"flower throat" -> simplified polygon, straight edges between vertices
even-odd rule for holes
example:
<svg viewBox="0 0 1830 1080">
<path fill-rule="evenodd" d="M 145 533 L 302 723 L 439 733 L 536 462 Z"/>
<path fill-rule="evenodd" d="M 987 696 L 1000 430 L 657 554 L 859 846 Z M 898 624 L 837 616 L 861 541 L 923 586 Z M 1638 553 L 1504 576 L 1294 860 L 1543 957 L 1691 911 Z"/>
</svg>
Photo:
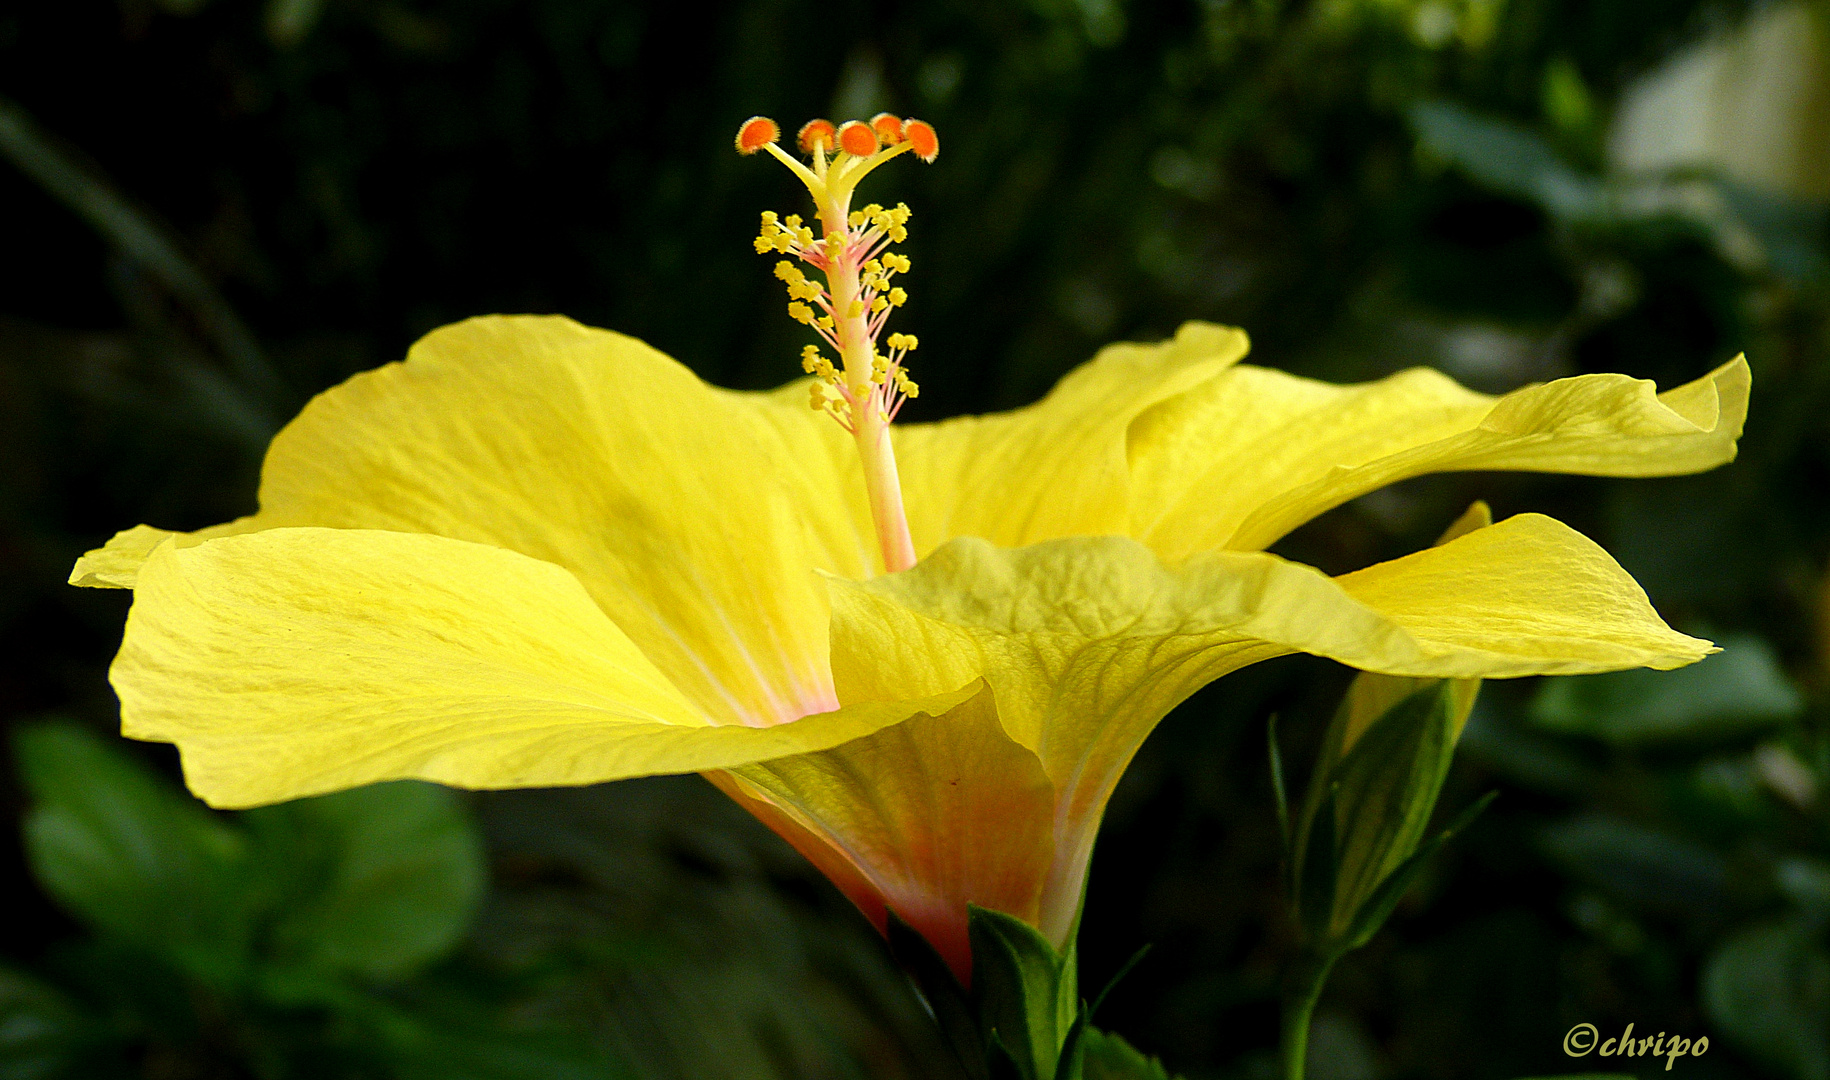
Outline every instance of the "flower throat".
<svg viewBox="0 0 1830 1080">
<path fill-rule="evenodd" d="M 893 280 L 910 269 L 910 260 L 890 247 L 906 240 L 910 210 L 902 203 L 889 210 L 875 203 L 852 211 L 851 198 L 858 182 L 883 162 L 910 151 L 930 163 L 938 155 L 938 137 L 929 124 L 883 113 L 868 122 L 850 121 L 838 126 L 818 118 L 801 127 L 796 142 L 811 163 L 798 160 L 779 148 L 780 128 L 769 118 L 755 116 L 740 126 L 735 145 L 743 155 L 765 150 L 793 171 L 813 197 L 820 228 L 819 236 L 797 216 L 763 212 L 755 251 L 790 256 L 777 262 L 774 275 L 787 286 L 789 316 L 813 328 L 827 349 L 811 343 L 802 350 L 802 367 L 812 376 L 810 407 L 831 417 L 853 437 L 860 453 L 870 507 L 886 571 L 911 568 L 916 561 L 888 429 L 904 402 L 920 392 L 905 370 L 907 356 L 919 346 L 914 334 L 882 334 L 891 312 L 905 303 L 908 293 Z M 819 277 L 810 277 L 800 264 L 810 267 Z M 825 349 L 837 354 L 836 365 Z"/>
</svg>

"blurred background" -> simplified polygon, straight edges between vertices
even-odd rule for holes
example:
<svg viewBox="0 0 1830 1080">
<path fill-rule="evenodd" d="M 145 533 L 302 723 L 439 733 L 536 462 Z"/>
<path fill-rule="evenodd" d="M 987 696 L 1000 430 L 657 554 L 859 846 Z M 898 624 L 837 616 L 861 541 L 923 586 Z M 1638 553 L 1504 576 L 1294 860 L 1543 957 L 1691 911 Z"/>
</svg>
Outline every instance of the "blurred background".
<svg viewBox="0 0 1830 1080">
<path fill-rule="evenodd" d="M 729 143 L 744 117 L 916 115 L 937 125 L 942 157 L 881 172 L 866 195 L 913 206 L 908 329 L 923 338 L 912 420 L 1018 406 L 1112 339 L 1157 339 L 1192 317 L 1246 326 L 1257 363 L 1342 382 L 1427 363 L 1487 392 L 1581 372 L 1622 372 L 1675 386 L 1745 350 L 1756 390 L 1740 460 L 1700 478 L 1622 482 L 1495 473 L 1428 477 L 1354 502 L 1305 527 L 1276 550 L 1338 573 L 1424 546 L 1472 500 L 1562 517 L 1612 550 L 1676 627 L 1720 641 L 1725 652 L 1681 672 L 1488 684 L 1443 800 L 1449 814 L 1496 787 L 1503 795 L 1331 983 L 1316 1026 L 1314 1080 L 1505 1079 L 1575 1070 L 1560 1043 L 1573 1023 L 1711 1038 L 1671 1075 L 1830 1080 L 1830 626 L 1825 617 L 1830 523 L 1830 4 L 1625 0 L 963 0 L 677 4 L 572 0 L 67 0 L 0 5 L 0 701 L 7 729 L 0 870 L 12 915 L 0 923 L 0 1078 L 882 1078 L 951 1076 L 922 1014 L 861 917 L 790 851 L 695 777 L 477 796 L 406 783 L 242 815 L 212 815 L 181 792 L 170 748 L 122 742 L 106 676 L 129 596 L 64 585 L 73 558 L 131 523 L 193 529 L 251 511 L 264 442 L 312 394 L 401 353 L 423 331 L 480 312 L 556 312 L 644 337 L 717 383 L 764 388 L 795 376 L 801 335 L 750 242 L 758 210 L 802 210 L 794 180 Z M 1277 968 L 1286 953 L 1263 725 L 1276 712 L 1297 785 L 1349 673 L 1292 657 L 1224 678 L 1166 720 L 1117 793 L 1096 860 L 1083 930 L 1083 984 L 1097 988 L 1143 943 L 1157 946 L 1107 1003 L 1100 1020 L 1192 1080 L 1272 1076 Z"/>
</svg>

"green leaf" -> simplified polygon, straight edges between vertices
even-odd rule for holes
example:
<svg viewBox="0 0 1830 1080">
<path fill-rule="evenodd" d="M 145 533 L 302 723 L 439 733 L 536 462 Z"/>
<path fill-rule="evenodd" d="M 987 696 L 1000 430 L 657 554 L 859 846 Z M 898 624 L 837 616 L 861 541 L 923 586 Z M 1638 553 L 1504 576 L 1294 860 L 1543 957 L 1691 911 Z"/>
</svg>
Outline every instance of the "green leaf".
<svg viewBox="0 0 1830 1080">
<path fill-rule="evenodd" d="M 1809 925 L 1796 919 L 1753 926 L 1729 938 L 1706 963 L 1701 994 L 1708 1014 L 1745 1052 L 1795 1080 L 1827 1080 L 1830 1076 L 1830 1037 L 1823 1020 L 1830 1012 L 1830 955 Z"/>
<path fill-rule="evenodd" d="M 61 992 L 19 972 L 0 967 L 0 1080 L 49 1080 L 67 1075 L 102 1034 L 96 1021 L 85 1016 Z"/>
<path fill-rule="evenodd" d="M 447 788 L 414 780 L 382 784 L 248 811 L 242 816 L 255 841 L 255 853 L 274 913 L 263 943 L 274 966 L 324 976 L 347 974 L 377 980 L 399 978 L 449 951 L 469 926 L 484 892 L 486 877 L 481 843 L 459 798 Z"/>
<path fill-rule="evenodd" d="M 1818 924 L 1830 921 L 1830 865 L 1821 860 L 1802 856 L 1781 859 L 1775 869 L 1775 879 L 1780 890 L 1795 906 L 1799 911 Z"/>
<path fill-rule="evenodd" d="M 244 835 L 113 745 L 74 724 L 48 723 L 22 728 L 15 737 L 15 749 L 33 805 L 24 822 L 25 846 L 33 874 L 46 891 L 85 923 L 168 958 L 182 969 L 219 986 L 238 978 L 245 964 L 250 932 L 250 911 L 245 883 L 248 862 Z"/>
<path fill-rule="evenodd" d="M 1604 674 L 1543 679 L 1528 711 L 1540 727 L 1564 733 L 1588 736 L 1620 746 L 1678 740 L 1715 740 L 1742 736 L 1793 721 L 1803 711 L 1803 697 L 1784 674 L 1770 646 L 1757 636 L 1735 633 L 1719 642 L 1723 651 L 1687 667 L 1662 672 L 1644 669 Z"/>
<path fill-rule="evenodd" d="M 1082 1033 L 1083 1063 L 1082 1080 L 1173 1080 L 1158 1059 L 1144 1055 L 1117 1034 L 1102 1031 L 1089 1025 Z"/>
<path fill-rule="evenodd" d="M 1629 902 L 1649 908 L 1710 913 L 1727 905 L 1728 862 L 1715 852 L 1687 840 L 1603 814 L 1585 814 L 1545 828 L 1540 838 L 1546 852 L 1576 877 L 1597 888 Z"/>
<path fill-rule="evenodd" d="M 435 1003 L 409 1012 L 395 1008 L 376 995 L 358 991 L 362 1011 L 339 1010 L 345 1020 L 367 1028 L 383 1049 L 391 1076 L 404 1080 L 623 1080 L 634 1073 L 577 1031 L 517 1029 L 512 1019 L 472 1002 Z"/>
<path fill-rule="evenodd" d="M 1047 1080 L 1055 1075 L 1060 1051 L 1080 1011 L 1073 948 L 1059 954 L 1035 928 L 1007 913 L 969 906 L 969 934 L 973 958 L 972 993 L 988 1043 L 995 1037 L 1011 1054 L 1025 1080 Z"/>
<path fill-rule="evenodd" d="M 1482 115 L 1454 102 L 1425 102 L 1413 107 L 1408 117 L 1421 143 L 1478 183 L 1494 191 L 1540 205 L 1560 217 L 1579 219 L 1597 218 L 1608 212 L 1607 190 L 1600 181 L 1577 172 L 1537 133 L 1508 121 Z"/>
</svg>

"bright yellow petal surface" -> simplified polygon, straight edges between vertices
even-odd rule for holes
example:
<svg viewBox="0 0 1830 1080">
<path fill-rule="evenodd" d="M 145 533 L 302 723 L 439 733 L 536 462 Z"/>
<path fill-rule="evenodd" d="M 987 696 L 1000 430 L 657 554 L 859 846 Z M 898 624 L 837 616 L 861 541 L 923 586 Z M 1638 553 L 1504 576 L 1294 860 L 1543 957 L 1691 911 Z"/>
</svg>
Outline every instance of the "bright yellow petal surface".
<svg viewBox="0 0 1830 1080">
<path fill-rule="evenodd" d="M 191 789 L 213 805 L 246 807 L 408 776 L 473 788 L 583 784 L 637 775 L 721 768 L 784 754 L 824 749 L 904 719 L 918 710 L 946 711 L 968 693 L 841 710 L 771 727 L 712 726 L 715 717 L 684 696 L 602 611 L 567 570 L 504 549 L 421 534 L 285 527 L 189 545 L 162 544 L 141 569 L 122 648 L 111 672 L 128 736 L 178 743 Z"/>
<path fill-rule="evenodd" d="M 1352 681 L 1342 707 L 1344 723 L 1340 744 L 1335 753 L 1337 757 L 1346 754 L 1363 733 L 1392 707 L 1409 696 L 1428 687 L 1435 680 L 1362 672 Z M 1493 523 L 1490 507 L 1483 501 L 1476 501 L 1446 529 L 1435 543 L 1439 546 Z M 1454 680 L 1455 707 L 1460 724 L 1465 724 L 1480 689 L 1480 679 Z M 1316 771 L 1319 776 L 1324 770 L 1319 764 Z M 1459 725 L 1455 733 L 1458 739 L 1460 732 Z"/>
<path fill-rule="evenodd" d="M 1339 386 L 1241 365 L 1141 414 L 1128 431 L 1133 500 L 1128 531 L 1171 561 L 1210 549 L 1256 550 L 1266 547 L 1300 524 L 1341 503 L 1402 479 L 1445 470 L 1527 470 L 1634 477 L 1692 474 L 1732 460 L 1746 414 L 1750 371 L 1739 357 L 1703 378 L 1659 395 L 1651 382 L 1618 375 L 1586 375 L 1522 389 L 1497 399 L 1464 389 L 1437 372 L 1417 368 L 1368 385 Z"/>
<path fill-rule="evenodd" d="M 857 572 L 855 555 L 827 548 L 827 539 L 852 527 L 841 490 L 807 480 L 751 397 L 712 389 L 682 366 L 635 339 L 552 317 L 486 317 L 437 329 L 413 346 L 406 361 L 361 374 L 318 397 L 277 436 L 264 463 L 259 514 L 235 527 L 316 526 L 428 533 L 497 546 L 565 567 L 660 670 L 706 714 L 753 726 L 835 708 L 826 666 L 826 599 L 812 568 Z"/>
<path fill-rule="evenodd" d="M 1190 322 L 1170 341 L 1152 345 L 1120 344 L 1104 348 L 1094 359 L 1069 374 L 1039 403 L 1006 413 L 963 417 L 932 424 L 896 425 L 892 430 L 914 546 L 922 557 L 953 536 L 975 536 L 1010 548 L 1064 536 L 1112 534 L 1127 531 L 1128 483 L 1125 428 L 1144 409 L 1210 379 L 1246 355 L 1248 340 L 1239 329 Z"/>
<path fill-rule="evenodd" d="M 934 945 L 964 981 L 971 975 L 966 905 L 977 904 L 1038 922 L 1042 891 L 1052 863 L 1055 791 L 1034 753 L 1010 739 L 1000 725 L 992 693 L 981 681 L 978 694 L 942 716 L 920 716 L 829 750 L 768 761 L 732 770 L 726 787 L 748 807 L 763 802 L 777 814 L 758 814 L 844 887 L 881 930 L 885 902 Z"/>
<path fill-rule="evenodd" d="M 140 568 L 160 543 L 179 534 L 145 525 L 139 525 L 115 534 L 103 548 L 91 550 L 79 558 L 68 579 L 69 584 L 82 587 L 133 589 Z"/>
<path fill-rule="evenodd" d="M 1526 514 L 1462 536 L 1444 545 L 1336 580 L 1266 553 L 1212 552 L 1169 566 L 1135 541 L 1117 537 L 1076 538 L 1010 551 L 968 537 L 953 541 L 909 572 L 862 582 L 832 580 L 834 676 L 843 700 L 862 701 L 940 693 L 983 676 L 995 693 L 1003 726 L 1014 740 L 1034 750 L 1063 798 L 1057 815 L 1056 865 L 1043 901 L 1043 930 L 1059 939 L 1071 922 L 1099 814 L 1121 772 L 1152 727 L 1167 711 L 1205 683 L 1252 662 L 1298 650 L 1327 656 L 1359 669 L 1414 676 L 1467 678 L 1676 666 L 1699 659 L 1710 646 L 1667 629 L 1631 579 L 1598 546 L 1551 519 Z"/>
</svg>

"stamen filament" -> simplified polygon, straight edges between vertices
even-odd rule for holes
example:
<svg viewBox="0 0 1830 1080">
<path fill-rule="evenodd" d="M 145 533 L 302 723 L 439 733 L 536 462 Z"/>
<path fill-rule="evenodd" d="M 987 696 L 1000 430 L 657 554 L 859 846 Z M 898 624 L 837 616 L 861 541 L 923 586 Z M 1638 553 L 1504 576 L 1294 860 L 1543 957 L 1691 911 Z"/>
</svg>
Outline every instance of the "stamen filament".
<svg viewBox="0 0 1830 1080">
<path fill-rule="evenodd" d="M 805 346 L 802 366 L 813 378 L 810 405 L 829 415 L 854 438 L 862 464 L 869 502 L 885 568 L 893 573 L 913 566 L 916 560 L 888 426 L 920 388 L 904 372 L 905 357 L 918 344 L 911 334 L 890 334 L 887 354 L 876 346 L 891 311 L 905 303 L 909 294 L 890 280 L 909 269 L 909 259 L 888 249 L 907 238 L 908 208 L 900 203 L 890 211 L 874 203 L 853 214 L 849 207 L 857 183 L 884 162 L 911 150 L 928 162 L 938 154 L 938 140 L 930 125 L 881 113 L 869 123 L 853 121 L 837 127 L 824 120 L 809 121 L 796 137 L 802 151 L 811 158 L 811 168 L 775 146 L 780 129 L 768 118 L 754 117 L 740 128 L 736 146 L 742 154 L 764 149 L 795 172 L 813 197 L 823 234 L 816 240 L 795 214 L 782 219 L 765 212 L 756 251 L 790 254 L 826 276 L 823 288 L 788 261 L 778 262 L 776 273 L 789 287 L 789 315 L 811 327 L 839 356 L 837 366 L 820 355 L 818 346 Z"/>
</svg>

